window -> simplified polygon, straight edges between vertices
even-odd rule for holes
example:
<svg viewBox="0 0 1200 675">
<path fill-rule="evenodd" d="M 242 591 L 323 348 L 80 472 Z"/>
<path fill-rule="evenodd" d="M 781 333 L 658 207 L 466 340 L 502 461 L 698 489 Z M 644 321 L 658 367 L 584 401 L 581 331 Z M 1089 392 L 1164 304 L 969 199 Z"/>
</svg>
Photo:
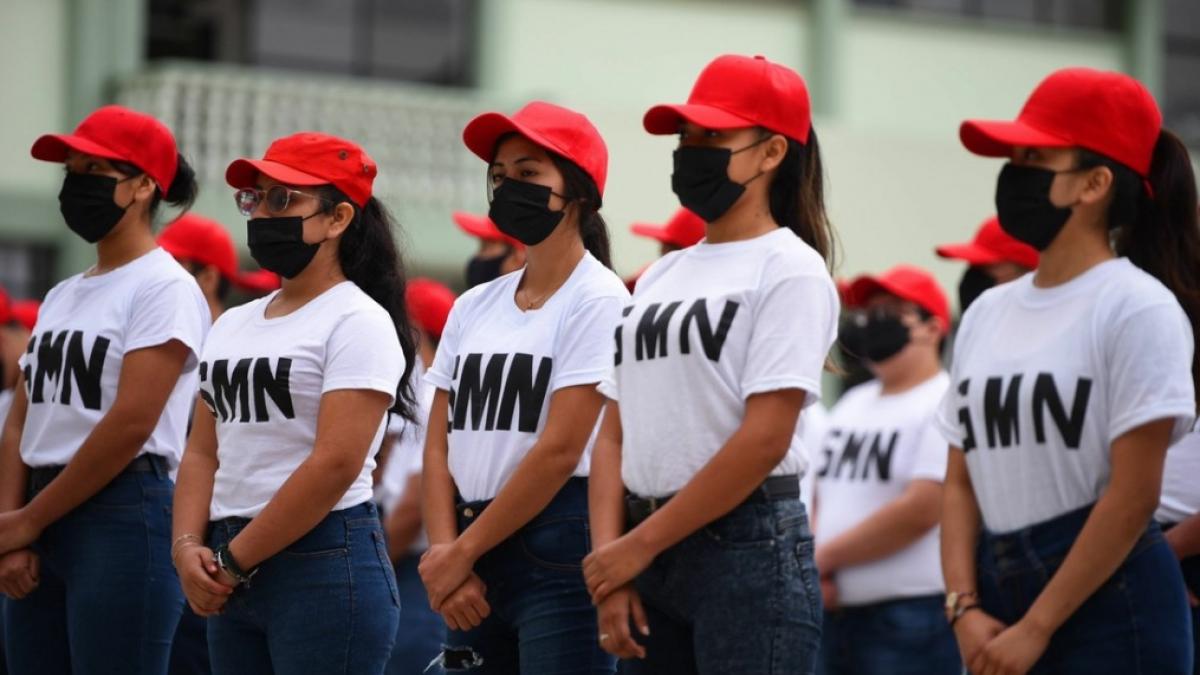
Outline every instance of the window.
<svg viewBox="0 0 1200 675">
<path fill-rule="evenodd" d="M 1193 149 L 1200 149 L 1200 62 L 1200 4 L 1193 0 L 1169 0 L 1165 6 L 1165 48 L 1161 103 L 1164 114 L 1164 124 L 1175 132 Z"/>
<path fill-rule="evenodd" d="M 1124 24 L 1125 0 L 853 0 L 855 5 L 867 7 L 878 7 L 919 13 L 1021 22 L 1058 28 L 1080 28 L 1097 30 L 1120 31 Z"/>
<path fill-rule="evenodd" d="M 52 272 L 56 269 L 56 251 L 53 246 L 44 244 L 31 244 L 0 240 L 0 287 L 4 288 L 12 299 L 42 299 L 57 280 Z"/>
</svg>

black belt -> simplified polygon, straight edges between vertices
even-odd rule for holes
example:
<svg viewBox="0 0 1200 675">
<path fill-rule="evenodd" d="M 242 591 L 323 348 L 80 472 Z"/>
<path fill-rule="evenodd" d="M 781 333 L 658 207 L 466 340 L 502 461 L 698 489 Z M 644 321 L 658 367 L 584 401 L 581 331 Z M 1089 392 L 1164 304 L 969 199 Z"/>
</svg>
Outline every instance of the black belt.
<svg viewBox="0 0 1200 675">
<path fill-rule="evenodd" d="M 169 464 L 164 456 L 152 454 L 144 454 L 137 457 L 124 468 L 121 473 L 143 473 L 154 472 L 164 476 L 168 474 Z M 66 468 L 62 464 L 53 466 L 37 467 L 30 468 L 28 472 L 28 490 L 30 499 L 41 491 Z"/>
<path fill-rule="evenodd" d="M 795 475 L 770 476 L 752 492 L 743 503 L 763 503 L 773 501 L 789 499 L 799 499 L 801 493 L 799 477 Z M 625 498 L 626 515 L 630 525 L 635 525 L 643 521 L 656 511 L 662 508 L 673 496 L 645 498 L 630 494 Z"/>
</svg>

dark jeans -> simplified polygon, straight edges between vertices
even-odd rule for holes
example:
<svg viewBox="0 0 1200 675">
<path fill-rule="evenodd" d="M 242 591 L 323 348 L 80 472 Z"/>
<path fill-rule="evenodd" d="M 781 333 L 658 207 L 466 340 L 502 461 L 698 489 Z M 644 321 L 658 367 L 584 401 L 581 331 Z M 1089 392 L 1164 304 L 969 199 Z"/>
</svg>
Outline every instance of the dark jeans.
<svg viewBox="0 0 1200 675">
<path fill-rule="evenodd" d="M 370 502 L 328 514 L 314 529 L 261 565 L 249 585 L 237 588 L 221 614 L 208 619 L 208 638 L 213 671 L 216 675 L 296 675 L 314 673 L 325 675 L 382 675 L 394 641 L 399 617 L 399 600 L 393 569 L 387 554 L 382 528 L 375 505 Z M 243 518 L 229 518 L 210 524 L 209 542 L 213 549 L 228 542 L 250 522 Z"/>
<path fill-rule="evenodd" d="M 396 562 L 395 571 L 400 600 L 402 609 L 392 653 L 385 672 L 389 675 L 421 675 L 434 658 L 439 654 L 446 637 L 447 627 L 441 616 L 431 609 L 425 589 L 418 572 L 419 554 L 410 554 Z"/>
<path fill-rule="evenodd" d="M 1190 675 L 1193 662 L 1191 621 L 1179 565 L 1156 523 L 1151 523 L 1120 567 L 1054 634 L 1045 653 L 1029 673 L 1085 673 L 1089 675 L 1142 673 Z M 1090 513 L 1090 506 L 1028 528 L 1001 535 L 983 533 L 978 550 L 978 581 L 981 604 L 988 613 L 1009 625 L 1021 619 L 1063 561 Z"/>
<path fill-rule="evenodd" d="M 1193 596 L 1200 598 L 1200 555 L 1184 558 L 1180 563 L 1186 586 Z M 1200 607 L 1192 607 L 1192 628 L 1194 661 L 1193 674 L 1200 675 Z M 1168 531 L 1175 523 L 1162 525 L 1164 532 Z"/>
<path fill-rule="evenodd" d="M 581 562 L 590 549 L 586 478 L 572 478 L 540 514 L 511 537 L 481 557 L 474 569 L 486 585 L 491 614 L 473 631 L 448 631 L 445 671 L 465 670 L 480 675 L 577 675 L 614 673 L 614 660 L 599 648 L 597 615 L 583 580 Z M 460 532 L 469 526 L 488 503 L 478 502 L 458 505 Z"/>
<path fill-rule="evenodd" d="M 122 473 L 100 492 L 46 529 L 33 547 L 41 558 L 40 583 L 25 599 L 5 602 L 5 622 L 8 667 L 13 674 L 26 675 L 166 674 L 171 643 L 185 601 L 170 558 L 172 484 L 163 465 L 160 470 Z"/>
<path fill-rule="evenodd" d="M 842 608 L 826 613 L 823 627 L 822 648 L 818 671 L 822 675 L 961 675 L 963 666 L 953 632 L 945 617 L 942 594 L 931 596 L 899 599 L 859 606 Z"/>
<path fill-rule="evenodd" d="M 171 675 L 210 675 L 212 671 L 208 652 L 207 633 L 207 620 L 195 614 L 186 603 L 175 634 L 171 650 L 169 671 Z"/>
<path fill-rule="evenodd" d="M 797 498 L 745 503 L 658 556 L 635 583 L 649 618 L 650 636 L 633 635 L 646 646 L 647 659 L 622 661 L 620 672 L 637 675 L 759 675 L 812 674 L 820 642 L 822 611 L 817 572 L 813 559 L 813 542 L 804 506 Z"/>
</svg>

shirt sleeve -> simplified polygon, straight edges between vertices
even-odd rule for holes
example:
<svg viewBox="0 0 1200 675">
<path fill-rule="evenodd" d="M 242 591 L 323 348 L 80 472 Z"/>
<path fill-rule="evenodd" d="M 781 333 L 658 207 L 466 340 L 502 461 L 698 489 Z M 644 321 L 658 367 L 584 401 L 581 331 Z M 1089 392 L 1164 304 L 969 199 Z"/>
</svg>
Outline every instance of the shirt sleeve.
<svg viewBox="0 0 1200 675">
<path fill-rule="evenodd" d="M 611 295 L 590 298 L 580 303 L 564 321 L 556 341 L 554 372 L 551 384 L 551 391 L 571 386 L 600 383 L 612 367 L 614 355 L 614 331 L 618 324 L 623 301 L 619 296 Z"/>
<path fill-rule="evenodd" d="M 1180 439 L 1193 423 L 1196 403 L 1191 373 L 1194 345 L 1191 328 L 1181 308 L 1176 303 L 1159 303 L 1142 309 L 1110 325 L 1116 328 L 1103 351 L 1108 378 L 1107 392 L 1109 416 L 1108 439 L 1110 443 L 1128 431 L 1155 420 L 1167 418 L 1176 419 L 1171 443 Z"/>
<path fill-rule="evenodd" d="M 343 317 L 331 333 L 326 345 L 322 394 L 335 390 L 358 389 L 378 391 L 389 395 L 393 404 L 406 363 L 394 325 L 386 312 L 367 309 L 354 312 Z"/>
<path fill-rule="evenodd" d="M 140 288 L 134 297 L 125 334 L 125 352 L 158 346 L 177 339 L 190 350 L 185 372 L 189 371 L 196 366 L 203 343 L 211 324 L 211 315 L 193 279 L 172 277 L 159 283 L 148 284 Z"/>
<path fill-rule="evenodd" d="M 915 450 L 915 459 L 909 480 L 925 479 L 940 482 L 944 482 L 948 460 L 949 449 L 947 440 L 943 438 L 932 417 L 929 417 L 927 423 L 921 427 Z"/>
<path fill-rule="evenodd" d="M 463 298 L 460 297 L 454 304 L 449 315 L 436 351 L 434 360 L 426 372 L 424 379 L 425 383 L 436 389 L 450 391 L 453 386 L 455 364 L 458 354 L 461 331 L 461 318 L 465 310 Z"/>
<path fill-rule="evenodd" d="M 763 392 L 797 388 L 809 392 L 806 405 L 819 401 L 821 374 L 830 348 L 836 337 L 836 323 L 839 306 L 832 279 L 813 275 L 785 277 L 765 289 L 755 307 L 745 368 L 741 381 L 742 398 Z"/>
</svg>

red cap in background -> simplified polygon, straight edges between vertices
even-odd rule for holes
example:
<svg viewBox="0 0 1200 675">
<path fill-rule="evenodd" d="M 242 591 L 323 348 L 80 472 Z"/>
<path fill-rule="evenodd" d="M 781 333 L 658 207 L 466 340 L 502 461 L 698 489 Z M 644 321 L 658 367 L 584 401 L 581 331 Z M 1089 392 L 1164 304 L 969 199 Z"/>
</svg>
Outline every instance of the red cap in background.
<svg viewBox="0 0 1200 675">
<path fill-rule="evenodd" d="M 407 283 L 405 297 L 408 312 L 413 322 L 436 339 L 440 339 L 456 296 L 448 287 L 436 281 L 426 278 L 414 278 Z"/>
<path fill-rule="evenodd" d="M 452 213 L 452 220 L 465 232 L 471 236 L 486 241 L 499 241 L 518 248 L 525 247 L 522 243 L 502 233 L 487 215 L 477 215 L 461 211 L 456 211 Z"/>
<path fill-rule="evenodd" d="M 606 146 L 598 131 L 586 116 L 566 108 L 541 101 L 532 101 L 511 116 L 495 112 L 484 113 L 471 120 L 463 130 L 463 140 L 468 149 L 486 162 L 493 162 L 496 141 L 505 134 L 518 133 L 544 149 L 563 156 L 577 165 L 593 179 L 602 197 L 607 177 L 608 155 Z"/>
<path fill-rule="evenodd" d="M 22 300 L 12 303 L 11 309 L 11 319 L 15 320 L 31 332 L 36 324 L 41 302 L 36 300 Z"/>
<path fill-rule="evenodd" d="M 685 208 L 679 208 L 665 224 L 659 224 L 644 222 L 636 222 L 630 227 L 633 233 L 683 248 L 689 247 L 699 242 L 705 235 L 706 224 L 701 218 Z"/>
<path fill-rule="evenodd" d="M 938 255 L 944 258 L 962 260 L 973 266 L 996 264 L 1002 262 L 1011 262 L 1027 269 L 1035 269 L 1039 261 L 1039 253 L 1035 248 L 1012 237 L 1003 231 L 996 216 L 991 216 L 981 224 L 972 241 L 964 243 L 940 245 L 935 249 Z"/>
<path fill-rule="evenodd" d="M 870 298 L 880 292 L 884 292 L 913 303 L 924 309 L 938 319 L 943 333 L 949 330 L 950 320 L 949 300 L 932 274 L 918 267 L 902 264 L 894 267 L 879 275 L 861 275 L 852 281 L 844 295 L 847 307 L 856 308 L 865 307 Z"/>
<path fill-rule="evenodd" d="M 135 165 L 156 182 L 161 192 L 165 194 L 173 182 L 178 166 L 178 152 L 174 137 L 166 125 L 150 115 L 117 105 L 108 105 L 98 109 L 86 117 L 71 134 L 46 134 L 37 139 L 31 149 L 31 154 L 34 158 L 47 161 L 62 162 L 66 159 L 68 150 Z"/>
<path fill-rule="evenodd" d="M 370 198 L 377 169 L 375 162 L 363 149 L 351 141 L 319 132 L 301 132 L 272 141 L 262 160 L 236 159 L 227 167 L 226 182 L 234 188 L 254 187 L 260 173 L 286 185 L 301 186 L 333 185 L 362 208 Z"/>
</svg>

